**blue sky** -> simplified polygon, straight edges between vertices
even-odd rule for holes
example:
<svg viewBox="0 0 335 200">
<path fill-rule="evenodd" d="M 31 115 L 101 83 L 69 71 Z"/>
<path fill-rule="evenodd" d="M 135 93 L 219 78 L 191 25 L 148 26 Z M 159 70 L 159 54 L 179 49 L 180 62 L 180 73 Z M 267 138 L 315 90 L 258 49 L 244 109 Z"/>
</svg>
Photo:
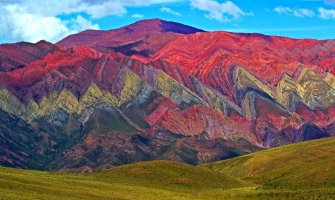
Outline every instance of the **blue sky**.
<svg viewBox="0 0 335 200">
<path fill-rule="evenodd" d="M 335 39 L 335 0 L 232 0 L 228 1 L 222 0 L 69 0 L 0 0 L 0 43 L 23 41 L 35 42 L 42 39 L 55 42 L 68 35 L 87 29 L 98 29 L 105 30 L 117 28 L 134 22 L 143 19 L 160 18 L 166 20 L 174 21 L 189 25 L 209 31 L 218 30 L 237 32 L 251 32 L 300 38 Z"/>
</svg>

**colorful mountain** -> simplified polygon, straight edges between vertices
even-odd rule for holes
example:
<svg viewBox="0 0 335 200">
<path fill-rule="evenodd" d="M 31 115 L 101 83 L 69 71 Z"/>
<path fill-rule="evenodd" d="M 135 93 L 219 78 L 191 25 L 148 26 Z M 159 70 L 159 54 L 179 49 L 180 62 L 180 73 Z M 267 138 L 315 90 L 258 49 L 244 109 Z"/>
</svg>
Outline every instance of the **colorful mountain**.
<svg viewBox="0 0 335 200">
<path fill-rule="evenodd" d="M 196 164 L 229 158 L 267 148 L 335 135 L 335 91 L 334 62 L 335 40 L 302 40 L 253 34 L 240 34 L 224 32 L 207 32 L 177 23 L 155 19 L 141 21 L 123 28 L 107 31 L 97 31 L 89 30 L 67 37 L 55 45 L 42 41 L 35 44 L 7 44 L 4 49 L 19 48 L 17 56 L 11 51 L 0 55 L 0 63 L 8 63 L 0 73 L 0 106 L 2 119 L 0 121 L 0 135 L 4 142 L 1 148 L 0 165 L 34 169 L 86 172 L 146 160 L 164 159 Z"/>
</svg>

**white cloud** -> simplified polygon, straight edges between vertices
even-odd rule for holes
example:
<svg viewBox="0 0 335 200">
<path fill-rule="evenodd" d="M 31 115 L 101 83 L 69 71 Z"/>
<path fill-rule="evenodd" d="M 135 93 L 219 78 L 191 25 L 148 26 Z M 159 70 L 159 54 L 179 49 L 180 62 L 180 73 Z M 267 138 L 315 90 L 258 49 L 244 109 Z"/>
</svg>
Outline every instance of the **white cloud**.
<svg viewBox="0 0 335 200">
<path fill-rule="evenodd" d="M 140 19 L 144 18 L 144 16 L 140 14 L 134 14 L 130 17 L 136 19 Z"/>
<path fill-rule="evenodd" d="M 279 6 L 274 9 L 274 11 L 280 14 L 292 15 L 298 17 L 302 18 L 305 17 L 314 17 L 315 15 L 314 11 L 310 10 L 311 9 L 301 8 L 294 9 L 287 7 Z"/>
<path fill-rule="evenodd" d="M 2 1 L 0 0 L 0 6 L 13 5 L 18 5 L 24 9 L 33 12 L 34 14 L 47 15 L 52 15 L 54 16 L 62 14 L 81 13 L 85 13 L 89 15 L 94 18 L 99 18 L 107 16 L 119 15 L 123 15 L 127 13 L 127 7 L 135 7 L 148 6 L 156 4 L 161 4 L 179 2 L 186 0 L 10 0 Z"/>
<path fill-rule="evenodd" d="M 314 17 L 318 17 L 322 19 L 335 19 L 335 9 L 327 9 L 322 7 L 318 8 L 317 12 L 315 12 L 312 10 L 304 8 L 294 9 L 287 7 L 279 6 L 274 9 L 274 11 L 281 14 L 292 15 L 298 17 L 310 17 L 310 18 Z M 335 5 L 335 0 L 327 0 L 324 2 L 330 5 Z"/>
<path fill-rule="evenodd" d="M 319 17 L 323 19 L 335 19 L 335 9 L 326 9 L 321 7 L 321 8 L 318 9 L 319 13 Z"/>
<path fill-rule="evenodd" d="M 1 15 L 0 20 L 2 26 L 0 26 L 0 35 L 4 35 L 8 36 L 14 40 L 22 40 L 30 42 L 36 42 L 43 39 L 48 41 L 55 42 L 64 37 L 70 34 L 78 32 L 87 29 L 99 29 L 99 26 L 97 24 L 93 24 L 78 14 L 75 18 L 68 21 L 61 20 L 61 19 L 55 16 L 51 16 L 43 15 L 39 13 L 31 13 L 27 8 L 16 5 L 7 5 L 0 8 Z"/>
<path fill-rule="evenodd" d="M 194 8 L 208 12 L 207 16 L 206 14 L 205 16 L 211 19 L 214 19 L 223 22 L 231 21 L 231 18 L 235 20 L 247 15 L 254 15 L 251 13 L 246 13 L 238 6 L 232 2 L 231 1 L 227 1 L 222 3 L 220 3 L 216 0 L 191 0 L 191 6 Z"/>
<path fill-rule="evenodd" d="M 78 14 L 76 18 L 71 20 L 70 23 L 71 24 L 70 27 L 72 30 L 79 30 L 77 31 L 82 30 L 93 29 L 97 30 L 101 28 L 99 26 L 98 24 L 94 24 L 90 21 L 80 15 L 79 16 Z"/>
<path fill-rule="evenodd" d="M 272 28 L 259 28 L 255 29 L 251 28 L 235 28 L 227 29 L 227 31 L 236 32 L 240 32 L 251 33 L 260 32 L 268 34 L 275 34 L 279 32 L 285 32 L 283 33 L 292 32 L 311 31 L 328 30 L 332 30 L 335 28 L 331 26 L 314 26 L 312 27 L 298 27 L 294 28 L 290 27 Z"/>
<path fill-rule="evenodd" d="M 69 34 L 75 33 L 87 29 L 99 29 L 99 25 L 92 23 L 91 18 L 101 18 L 107 16 L 122 16 L 126 14 L 128 7 L 133 7 L 148 6 L 154 4 L 171 3 L 185 0 L 10 0 L 0 1 L 0 37 L 3 36 L 13 41 L 23 40 L 25 41 L 34 42 L 43 39 L 53 42 L 55 42 Z M 68 15 L 69 19 L 65 20 L 61 17 L 63 15 Z M 82 14 L 88 15 L 89 18 L 84 18 Z"/>
<path fill-rule="evenodd" d="M 127 13 L 126 9 L 124 6 L 124 4 L 119 1 L 105 1 L 107 2 L 95 3 L 97 4 L 80 3 L 79 4 L 77 8 L 78 11 L 80 12 L 84 12 L 91 16 L 93 18 L 100 18 L 106 16 L 113 16 L 111 15 L 121 16 Z"/>
<path fill-rule="evenodd" d="M 181 13 L 178 12 L 173 10 L 170 8 L 166 7 L 162 7 L 160 10 L 161 12 L 171 14 L 177 16 L 181 16 Z"/>
<path fill-rule="evenodd" d="M 280 7 L 277 7 L 273 10 L 276 12 L 282 14 L 288 14 L 292 13 L 292 9 L 291 9 L 288 7 L 278 6 Z"/>
<path fill-rule="evenodd" d="M 311 10 L 303 8 L 301 9 L 295 10 L 293 14 L 298 17 L 314 17 L 315 15 L 315 13 Z"/>
<path fill-rule="evenodd" d="M 176 2 L 185 1 L 183 0 L 75 0 L 79 2 L 77 2 L 77 9 L 81 12 L 85 12 L 94 18 L 101 18 L 101 17 L 114 15 L 121 16 L 126 14 L 127 12 L 127 7 L 135 7 L 148 6 L 156 4 L 172 3 Z"/>
</svg>

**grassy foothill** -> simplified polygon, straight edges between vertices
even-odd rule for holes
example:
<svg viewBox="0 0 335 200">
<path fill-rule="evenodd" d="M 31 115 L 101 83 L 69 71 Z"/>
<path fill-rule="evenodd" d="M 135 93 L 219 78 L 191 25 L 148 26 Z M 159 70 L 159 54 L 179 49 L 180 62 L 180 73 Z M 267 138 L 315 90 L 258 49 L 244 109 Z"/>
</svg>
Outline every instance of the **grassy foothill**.
<svg viewBox="0 0 335 200">
<path fill-rule="evenodd" d="M 89 174 L 68 174 L 56 172 L 46 172 L 4 168 L 0 168 L 0 199 L 131 199 L 258 199 L 335 199 L 335 137 L 317 140 L 294 144 L 255 153 L 227 160 L 195 166 L 168 161 L 159 161 L 143 162 L 127 165 Z"/>
</svg>

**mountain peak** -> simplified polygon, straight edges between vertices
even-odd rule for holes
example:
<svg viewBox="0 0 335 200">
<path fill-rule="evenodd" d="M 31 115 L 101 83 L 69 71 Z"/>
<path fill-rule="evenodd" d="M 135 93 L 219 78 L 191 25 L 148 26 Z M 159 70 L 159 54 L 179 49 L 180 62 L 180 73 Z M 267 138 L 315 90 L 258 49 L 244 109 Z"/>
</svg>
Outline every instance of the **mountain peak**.
<svg viewBox="0 0 335 200">
<path fill-rule="evenodd" d="M 149 19 L 141 20 L 127 26 L 120 28 L 133 29 L 140 29 L 144 28 L 155 31 L 164 32 L 172 32 L 182 34 L 190 34 L 198 32 L 204 32 L 204 30 L 199 29 L 186 25 L 176 22 L 168 21 L 157 18 L 153 18 L 155 19 Z"/>
<path fill-rule="evenodd" d="M 87 45 L 105 53 L 110 52 L 120 52 L 126 55 L 139 55 L 145 57 L 149 57 L 159 49 L 169 42 L 173 40 L 181 34 L 192 34 L 198 32 L 204 32 L 204 31 L 196 28 L 179 23 L 167 21 L 156 18 L 154 19 L 145 19 L 117 29 L 105 31 L 94 30 L 88 30 L 77 34 L 71 35 L 58 42 L 57 45 L 65 47 L 70 47 L 80 45 Z"/>
<path fill-rule="evenodd" d="M 53 44 L 51 42 L 44 40 L 39 40 L 39 41 L 34 44 Z"/>
<path fill-rule="evenodd" d="M 35 43 L 25 42 L 21 42 L 10 44 L 4 44 L 0 45 L 0 72 L 3 71 L 9 71 L 13 70 L 17 68 L 20 68 L 36 60 L 38 60 L 42 58 L 48 54 L 53 52 L 59 50 L 58 46 L 44 40 L 42 40 Z"/>
</svg>

